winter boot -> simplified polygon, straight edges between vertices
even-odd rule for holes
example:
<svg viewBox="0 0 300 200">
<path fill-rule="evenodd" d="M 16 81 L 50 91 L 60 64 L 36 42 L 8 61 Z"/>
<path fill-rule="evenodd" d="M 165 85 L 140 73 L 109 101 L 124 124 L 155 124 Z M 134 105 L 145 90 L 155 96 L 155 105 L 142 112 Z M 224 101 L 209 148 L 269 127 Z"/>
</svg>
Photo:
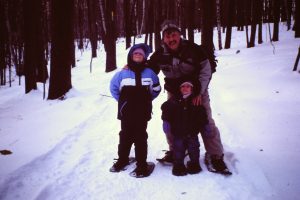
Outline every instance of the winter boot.
<svg viewBox="0 0 300 200">
<path fill-rule="evenodd" d="M 187 170 L 184 164 L 174 164 L 172 170 L 172 174 L 176 176 L 183 176 L 187 175 Z"/>
<path fill-rule="evenodd" d="M 202 171 L 202 169 L 199 163 L 196 163 L 189 161 L 187 163 L 187 172 L 190 174 L 196 174 Z"/>
<path fill-rule="evenodd" d="M 110 172 L 119 172 L 124 170 L 127 165 L 129 165 L 129 161 L 128 160 L 126 161 L 118 159 L 113 165 L 110 169 Z"/>
<path fill-rule="evenodd" d="M 173 151 L 166 151 L 165 156 L 161 159 L 164 163 L 165 162 L 173 163 Z"/>
<path fill-rule="evenodd" d="M 146 163 L 144 164 L 143 162 L 142 166 L 140 163 L 136 165 L 138 166 L 134 169 L 135 170 L 131 172 L 130 175 L 137 178 L 141 178 L 150 176 L 150 175 L 153 171 L 155 167 L 155 164 L 152 162 L 148 162 Z"/>
<path fill-rule="evenodd" d="M 230 175 L 232 174 L 227 167 L 223 159 L 224 155 L 219 156 L 217 155 L 209 155 L 207 152 L 205 155 L 205 163 L 208 169 L 208 171 L 222 174 L 226 175 Z"/>
</svg>

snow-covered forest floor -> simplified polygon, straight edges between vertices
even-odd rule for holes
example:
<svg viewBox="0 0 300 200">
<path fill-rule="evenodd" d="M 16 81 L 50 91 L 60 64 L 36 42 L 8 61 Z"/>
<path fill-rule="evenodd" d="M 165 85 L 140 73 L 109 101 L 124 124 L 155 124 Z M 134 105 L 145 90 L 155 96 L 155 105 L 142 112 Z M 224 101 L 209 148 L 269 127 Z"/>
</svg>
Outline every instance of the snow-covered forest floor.
<svg viewBox="0 0 300 200">
<path fill-rule="evenodd" d="M 300 122 L 300 73 L 292 71 L 300 43 L 300 39 L 295 39 L 292 31 L 286 31 L 286 26 L 281 26 L 279 42 L 274 42 L 275 50 L 265 37 L 264 43 L 248 50 L 245 46 L 245 32 L 233 32 L 232 49 L 217 51 L 218 67 L 210 85 L 211 102 L 214 118 L 220 131 L 225 151 L 225 160 L 233 175 L 228 177 L 208 172 L 203 162 L 204 147 L 201 139 L 201 164 L 203 171 L 196 175 L 188 175 L 184 177 L 176 177 L 171 174 L 171 168 L 158 163 L 152 175 L 148 178 L 138 179 L 129 176 L 129 172 L 133 170 L 133 164 L 126 171 L 119 173 L 110 173 L 109 169 L 117 156 L 118 134 L 121 124 L 116 118 L 117 103 L 109 94 L 109 82 L 115 72 L 105 73 L 105 53 L 102 46 L 98 51 L 99 57 L 93 61 L 93 72 L 89 73 L 90 51 L 77 52 L 77 67 L 72 70 L 72 81 L 73 87 L 65 100 L 43 100 L 43 86 L 38 84 L 38 90 L 24 95 L 24 79 L 19 87 L 16 76 L 12 87 L 0 86 L 0 150 L 8 149 L 13 153 L 9 155 L 0 155 L 0 200 L 20 199 L 24 200 L 89 199 L 165 199 L 255 200 L 253 199 L 294 200 L 299 199 L 300 179 Z M 167 146 L 162 128 L 160 105 L 166 100 L 166 93 L 162 92 L 154 102 L 153 117 L 148 126 L 149 140 L 148 161 L 156 162 L 156 158 L 162 156 Z M 127 53 L 124 40 L 120 39 L 117 44 L 118 70 L 126 63 Z M 201 40 L 198 32 L 195 36 L 196 42 Z M 160 74 L 161 84 L 164 76 Z"/>
</svg>

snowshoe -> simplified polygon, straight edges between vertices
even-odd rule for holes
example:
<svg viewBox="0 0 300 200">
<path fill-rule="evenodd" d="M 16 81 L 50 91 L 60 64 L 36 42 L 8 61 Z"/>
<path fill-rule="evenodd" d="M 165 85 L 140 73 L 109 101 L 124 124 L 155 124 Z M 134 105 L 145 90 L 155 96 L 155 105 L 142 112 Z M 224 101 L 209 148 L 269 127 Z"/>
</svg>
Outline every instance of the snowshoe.
<svg viewBox="0 0 300 200">
<path fill-rule="evenodd" d="M 230 172 L 225 163 L 223 159 L 224 156 L 222 154 L 221 158 L 220 156 L 210 155 L 207 152 L 205 155 L 205 164 L 209 172 L 217 173 L 225 175 L 232 175 L 232 172 Z"/>
<path fill-rule="evenodd" d="M 142 178 L 150 176 L 154 170 L 155 166 L 156 165 L 152 162 L 147 162 L 147 166 L 143 167 L 136 167 L 130 174 L 130 176 L 137 178 Z"/>
<path fill-rule="evenodd" d="M 175 164 L 172 169 L 172 174 L 175 176 L 183 176 L 187 175 L 187 170 L 184 164 Z"/>
<path fill-rule="evenodd" d="M 165 156 L 162 158 L 157 158 L 156 160 L 161 163 L 164 164 L 172 164 L 173 162 L 173 151 L 166 151 Z"/>
<path fill-rule="evenodd" d="M 126 170 L 128 165 L 129 165 L 136 161 L 134 157 L 129 157 L 128 161 L 126 162 L 116 159 L 114 160 L 117 160 L 109 170 L 111 172 L 118 172 Z"/>
</svg>

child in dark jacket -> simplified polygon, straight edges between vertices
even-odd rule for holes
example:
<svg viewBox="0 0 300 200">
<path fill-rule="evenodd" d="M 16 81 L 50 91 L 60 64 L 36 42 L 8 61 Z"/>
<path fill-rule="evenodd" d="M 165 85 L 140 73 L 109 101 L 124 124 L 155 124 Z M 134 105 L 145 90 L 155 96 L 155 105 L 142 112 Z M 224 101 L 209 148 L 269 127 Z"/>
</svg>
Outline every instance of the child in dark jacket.
<svg viewBox="0 0 300 200">
<path fill-rule="evenodd" d="M 198 133 L 203 129 L 208 122 L 206 111 L 203 106 L 196 106 L 192 104 L 193 95 L 193 88 L 196 82 L 188 81 L 183 81 L 179 88 L 180 92 L 180 95 L 174 96 L 162 104 L 161 108 L 162 110 L 162 120 L 167 121 L 170 126 L 170 131 L 173 136 L 173 142 L 174 146 L 173 159 L 174 159 L 173 164 L 172 174 L 176 176 L 182 176 L 188 174 L 186 173 L 193 174 L 199 173 L 202 170 L 199 161 L 200 151 L 199 149 L 200 145 L 198 137 Z M 187 162 L 187 168 L 184 164 L 185 153 L 187 149 L 189 155 L 190 161 Z"/>
<path fill-rule="evenodd" d="M 130 50 L 128 54 L 128 69 L 123 69 L 115 74 L 110 83 L 110 90 L 112 95 L 118 102 L 118 119 L 121 120 L 121 130 L 119 134 L 118 157 L 119 157 L 117 161 L 110 169 L 111 172 L 120 172 L 125 166 L 129 164 L 129 155 L 132 144 L 135 144 L 135 155 L 137 163 L 136 174 L 138 177 L 147 174 L 147 141 L 148 135 L 146 131 L 148 122 L 151 118 L 152 106 L 152 100 L 157 97 L 161 90 L 159 80 L 156 74 L 150 69 L 146 67 L 146 60 L 150 52 L 149 46 L 142 44 L 135 44 Z"/>
</svg>

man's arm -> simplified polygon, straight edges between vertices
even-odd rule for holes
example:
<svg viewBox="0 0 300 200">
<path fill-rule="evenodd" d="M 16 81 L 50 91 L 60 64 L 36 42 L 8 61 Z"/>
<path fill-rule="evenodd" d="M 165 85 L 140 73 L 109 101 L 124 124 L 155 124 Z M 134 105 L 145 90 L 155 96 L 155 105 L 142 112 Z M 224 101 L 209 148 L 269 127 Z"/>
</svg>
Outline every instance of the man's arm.
<svg viewBox="0 0 300 200">
<path fill-rule="evenodd" d="M 147 62 L 148 68 L 152 69 L 156 74 L 159 74 L 160 70 L 159 63 L 159 56 L 157 51 L 155 51 L 151 56 L 149 60 Z"/>
</svg>

